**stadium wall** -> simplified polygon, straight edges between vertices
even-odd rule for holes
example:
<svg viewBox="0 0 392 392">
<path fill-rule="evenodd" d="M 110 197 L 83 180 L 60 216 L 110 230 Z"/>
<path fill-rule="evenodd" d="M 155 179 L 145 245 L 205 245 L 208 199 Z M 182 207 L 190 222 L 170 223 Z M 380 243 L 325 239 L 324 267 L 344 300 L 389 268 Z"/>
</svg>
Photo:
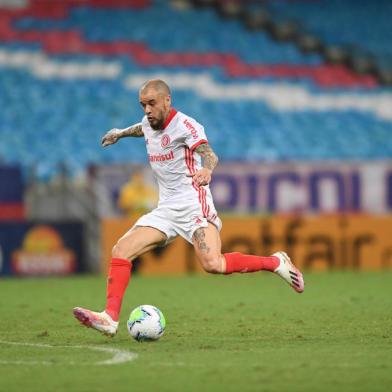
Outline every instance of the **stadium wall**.
<svg viewBox="0 0 392 392">
<path fill-rule="evenodd" d="M 283 249 L 288 252 L 300 268 L 319 271 L 340 269 L 359 270 L 379 270 L 392 268 L 392 243 L 390 237 L 392 230 L 392 216 L 347 214 L 343 215 L 329 215 L 307 216 L 292 215 L 288 216 L 279 215 L 267 217 L 259 216 L 237 217 L 223 216 L 223 228 L 221 234 L 223 252 L 234 251 L 264 255 L 268 255 Z M 159 248 L 142 256 L 136 263 L 135 268 L 137 272 L 143 275 L 176 274 L 182 274 L 202 271 L 194 255 L 192 246 L 181 238 L 174 241 L 165 248 Z M 118 238 L 126 232 L 136 220 L 136 216 L 132 218 L 116 218 L 103 220 L 102 227 L 102 271 L 106 272 L 112 249 Z"/>
</svg>

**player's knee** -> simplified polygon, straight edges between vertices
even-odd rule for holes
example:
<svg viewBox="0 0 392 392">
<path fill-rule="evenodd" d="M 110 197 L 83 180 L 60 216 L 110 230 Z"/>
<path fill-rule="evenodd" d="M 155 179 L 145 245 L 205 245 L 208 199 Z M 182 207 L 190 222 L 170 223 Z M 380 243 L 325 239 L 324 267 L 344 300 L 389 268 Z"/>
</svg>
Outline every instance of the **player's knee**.
<svg viewBox="0 0 392 392">
<path fill-rule="evenodd" d="M 215 256 L 217 257 L 203 257 L 201 261 L 202 266 L 203 268 L 206 272 L 214 274 L 218 274 L 222 273 L 222 264 L 219 256 Z"/>
<path fill-rule="evenodd" d="M 118 242 L 113 246 L 112 251 L 112 258 L 126 258 L 125 251 L 123 247 L 121 246 L 120 242 Z"/>
<path fill-rule="evenodd" d="M 129 241 L 127 243 L 122 239 L 120 239 L 114 246 L 112 249 L 112 256 L 113 258 L 130 259 L 132 258 L 132 253 L 131 255 L 130 249 L 132 248 L 131 244 L 128 243 Z"/>
</svg>

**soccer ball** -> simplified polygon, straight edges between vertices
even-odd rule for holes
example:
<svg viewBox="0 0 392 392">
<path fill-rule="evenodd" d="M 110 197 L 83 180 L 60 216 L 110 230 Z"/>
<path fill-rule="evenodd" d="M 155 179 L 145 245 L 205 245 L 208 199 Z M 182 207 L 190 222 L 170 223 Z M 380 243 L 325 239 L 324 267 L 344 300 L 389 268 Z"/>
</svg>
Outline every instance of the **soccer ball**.
<svg viewBox="0 0 392 392">
<path fill-rule="evenodd" d="M 131 313 L 127 322 L 127 328 L 129 333 L 135 340 L 139 341 L 154 340 L 158 340 L 163 334 L 165 329 L 166 323 L 165 319 L 161 311 L 157 308 L 151 305 L 141 305 L 134 309 Z"/>
</svg>

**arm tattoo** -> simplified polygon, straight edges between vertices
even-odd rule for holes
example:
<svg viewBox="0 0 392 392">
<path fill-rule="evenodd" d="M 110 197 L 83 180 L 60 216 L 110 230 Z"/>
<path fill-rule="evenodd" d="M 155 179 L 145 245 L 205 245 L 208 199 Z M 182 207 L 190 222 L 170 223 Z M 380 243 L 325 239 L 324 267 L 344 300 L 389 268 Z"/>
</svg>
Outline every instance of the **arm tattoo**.
<svg viewBox="0 0 392 392">
<path fill-rule="evenodd" d="M 193 236 L 193 238 L 201 252 L 204 252 L 209 253 L 210 249 L 207 245 L 205 239 L 205 232 L 203 228 L 200 228 L 196 230 Z"/>
<path fill-rule="evenodd" d="M 197 147 L 195 150 L 202 158 L 203 160 L 203 167 L 208 169 L 212 171 L 216 166 L 218 162 L 218 158 L 212 149 L 209 144 L 205 143 Z"/>
<path fill-rule="evenodd" d="M 137 124 L 132 125 L 129 127 L 124 129 L 121 133 L 121 137 L 143 137 L 144 135 L 141 123 L 137 123 Z"/>
</svg>

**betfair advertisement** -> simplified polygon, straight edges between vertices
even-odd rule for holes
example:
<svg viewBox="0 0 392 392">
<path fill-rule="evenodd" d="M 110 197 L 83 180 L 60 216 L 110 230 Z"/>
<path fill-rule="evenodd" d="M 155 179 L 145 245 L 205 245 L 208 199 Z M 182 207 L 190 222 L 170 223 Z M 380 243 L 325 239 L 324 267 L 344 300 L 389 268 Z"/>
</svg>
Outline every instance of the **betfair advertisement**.
<svg viewBox="0 0 392 392">
<path fill-rule="evenodd" d="M 308 270 L 322 271 L 327 270 L 379 270 L 392 268 L 392 216 L 375 216 L 348 214 L 349 215 L 301 216 L 237 217 L 222 216 L 223 224 L 221 235 L 223 252 L 239 251 L 247 254 L 269 255 L 279 250 L 285 250 L 299 267 Z M 165 248 L 159 248 L 140 257 L 135 264 L 136 272 L 144 275 L 175 274 L 182 274 L 201 270 L 193 252 L 192 246 L 182 239 L 177 239 Z M 110 259 L 111 249 L 118 239 L 132 226 L 134 219 L 107 219 L 102 224 L 103 268 L 105 272 Z"/>
</svg>

